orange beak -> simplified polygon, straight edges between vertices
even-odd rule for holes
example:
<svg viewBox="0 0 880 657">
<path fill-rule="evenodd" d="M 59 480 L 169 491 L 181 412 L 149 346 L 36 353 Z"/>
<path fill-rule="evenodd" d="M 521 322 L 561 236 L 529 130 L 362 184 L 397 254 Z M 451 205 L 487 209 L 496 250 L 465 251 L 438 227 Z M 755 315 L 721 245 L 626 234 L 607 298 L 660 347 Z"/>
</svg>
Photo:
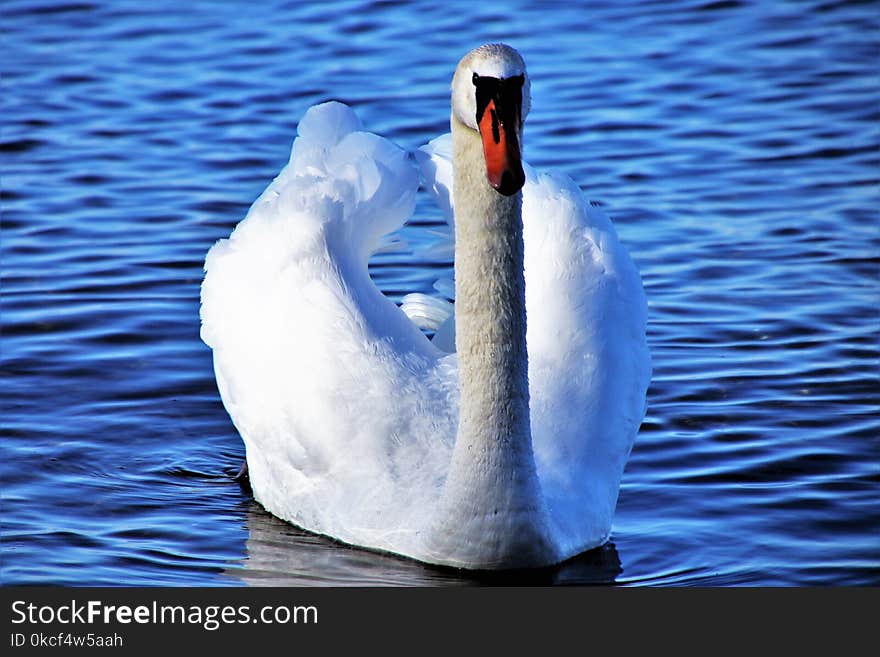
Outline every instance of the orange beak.
<svg viewBox="0 0 880 657">
<path fill-rule="evenodd" d="M 494 98 L 486 105 L 478 124 L 481 135 L 487 171 L 487 178 L 491 186 L 502 195 L 509 196 L 519 191 L 524 184 L 525 178 L 521 158 L 521 151 L 518 134 L 520 107 L 498 107 Z"/>
</svg>

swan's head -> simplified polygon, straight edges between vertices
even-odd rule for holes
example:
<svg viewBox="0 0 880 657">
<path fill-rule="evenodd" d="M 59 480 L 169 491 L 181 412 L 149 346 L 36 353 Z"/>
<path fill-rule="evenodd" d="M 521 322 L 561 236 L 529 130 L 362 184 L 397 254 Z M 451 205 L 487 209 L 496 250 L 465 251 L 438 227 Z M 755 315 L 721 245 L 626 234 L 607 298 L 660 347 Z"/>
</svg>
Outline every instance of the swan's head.
<svg viewBox="0 0 880 657">
<path fill-rule="evenodd" d="M 488 181 L 495 190 L 506 196 L 513 195 L 521 189 L 525 181 L 521 158 L 521 142 L 523 122 L 530 108 L 530 84 L 523 59 L 515 49 L 503 44 L 487 44 L 472 50 L 458 64 L 452 83 L 452 112 L 461 123 L 480 133 L 482 140 Z"/>
</svg>

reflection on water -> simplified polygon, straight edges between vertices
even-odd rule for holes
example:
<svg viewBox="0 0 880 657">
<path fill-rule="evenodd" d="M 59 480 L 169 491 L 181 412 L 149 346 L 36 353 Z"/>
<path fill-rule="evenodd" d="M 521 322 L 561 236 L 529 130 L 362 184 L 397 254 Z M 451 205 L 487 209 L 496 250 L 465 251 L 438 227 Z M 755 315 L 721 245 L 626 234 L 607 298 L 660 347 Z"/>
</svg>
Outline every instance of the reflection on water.
<svg viewBox="0 0 880 657">
<path fill-rule="evenodd" d="M 430 566 L 404 558 L 357 549 L 299 529 L 268 514 L 259 504 L 252 502 L 246 513 L 247 539 L 245 545 L 246 555 L 241 561 L 224 570 L 224 575 L 236 581 L 257 586 L 307 586 L 319 584 L 337 586 L 397 586 L 486 585 L 523 586 L 611 584 L 622 570 L 615 546 L 611 543 L 581 555 L 553 568 L 500 573 L 463 571 L 455 569 Z"/>
</svg>

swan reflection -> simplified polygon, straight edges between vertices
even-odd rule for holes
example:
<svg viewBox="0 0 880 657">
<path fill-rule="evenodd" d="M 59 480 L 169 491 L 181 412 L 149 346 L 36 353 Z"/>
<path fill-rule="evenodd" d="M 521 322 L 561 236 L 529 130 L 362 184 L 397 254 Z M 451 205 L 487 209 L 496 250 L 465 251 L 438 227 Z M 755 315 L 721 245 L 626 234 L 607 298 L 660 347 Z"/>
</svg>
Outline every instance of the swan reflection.
<svg viewBox="0 0 880 657">
<path fill-rule="evenodd" d="M 590 585 L 612 584 L 623 570 L 613 542 L 579 555 L 555 567 L 530 570 L 495 572 L 474 572 L 431 566 L 407 559 L 351 547 L 302 530 L 270 515 L 257 502 L 252 502 L 246 513 L 247 538 L 244 558 L 226 569 L 225 574 L 236 581 L 253 586 L 417 586 L 492 585 L 500 586 Z"/>
</svg>

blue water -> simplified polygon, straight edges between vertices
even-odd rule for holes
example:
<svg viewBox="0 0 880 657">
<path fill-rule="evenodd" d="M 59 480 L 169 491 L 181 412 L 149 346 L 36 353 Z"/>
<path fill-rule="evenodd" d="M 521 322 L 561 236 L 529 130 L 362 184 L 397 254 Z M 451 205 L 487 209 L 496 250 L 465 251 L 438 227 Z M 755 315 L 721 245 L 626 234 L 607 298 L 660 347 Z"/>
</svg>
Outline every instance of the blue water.
<svg viewBox="0 0 880 657">
<path fill-rule="evenodd" d="M 4 0 L 2 10 L 2 309 L 2 583 L 223 585 L 240 584 L 338 584 L 611 583 L 634 585 L 880 585 L 880 12 L 874 3 L 705 1 L 444 3 L 391 1 L 237 2 Z M 199 341 L 198 300 L 204 255 L 215 240 L 226 236 L 287 159 L 298 119 L 309 105 L 334 97 L 354 106 L 367 127 L 411 150 L 448 129 L 448 82 L 457 60 L 471 47 L 490 40 L 508 41 L 525 55 L 533 81 L 533 105 L 524 139 L 531 164 L 562 169 L 605 206 L 642 272 L 649 300 L 649 337 L 654 363 L 648 413 L 625 473 L 611 543 L 557 568 L 528 574 L 469 575 L 341 546 L 271 518 L 233 479 L 244 448 L 218 397 L 209 349 Z M 424 290 L 452 263 L 379 255 L 370 264 L 377 283 L 393 298 Z M 405 238 L 417 245 L 440 214 L 423 198 Z"/>
</svg>

